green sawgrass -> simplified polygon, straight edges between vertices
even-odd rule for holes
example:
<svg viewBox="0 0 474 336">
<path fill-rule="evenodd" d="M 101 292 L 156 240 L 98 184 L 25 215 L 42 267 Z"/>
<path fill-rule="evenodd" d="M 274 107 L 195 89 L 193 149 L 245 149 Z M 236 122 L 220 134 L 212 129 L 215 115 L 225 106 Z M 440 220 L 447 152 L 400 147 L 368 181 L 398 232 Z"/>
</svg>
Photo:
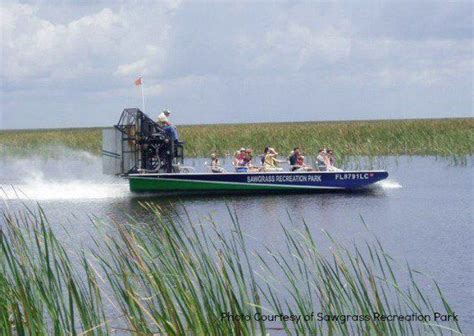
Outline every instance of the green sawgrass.
<svg viewBox="0 0 474 336">
<path fill-rule="evenodd" d="M 101 135 L 102 133 L 101 128 L 74 128 L 76 129 L 16 130 L 0 131 L 0 155 L 19 156 L 26 156 L 39 155 L 53 157 L 58 154 L 58 146 L 70 149 L 85 151 L 95 155 L 100 155 L 102 143 Z"/>
<path fill-rule="evenodd" d="M 265 146 L 269 145 L 285 156 L 296 146 L 300 146 L 307 155 L 314 155 L 319 148 L 326 146 L 333 149 L 340 159 L 347 156 L 413 155 L 462 156 L 474 154 L 474 118 L 458 119 L 397 120 L 385 121 L 310 122 L 300 123 L 225 124 L 215 125 L 178 126 L 181 139 L 186 141 L 185 151 L 187 156 L 206 157 L 214 152 L 221 156 L 228 156 L 241 147 L 251 147 L 258 153 L 262 152 Z M 96 128 L 76 129 L 4 131 L 0 132 L 0 153 L 31 155 L 31 153 L 54 152 L 53 146 L 59 145 L 74 149 L 83 150 L 99 155 L 101 147 L 101 129 Z"/>
<path fill-rule="evenodd" d="M 343 323 L 332 321 L 269 322 L 222 319 L 221 312 L 229 312 L 235 315 L 274 314 L 308 314 L 316 312 L 339 315 L 352 314 L 361 315 L 376 312 L 387 314 L 432 314 L 435 305 L 440 312 L 451 313 L 452 309 L 437 284 L 435 293 L 427 293 L 416 283 L 420 275 L 408 266 L 401 266 L 394 262 L 377 240 L 360 248 L 355 245 L 348 249 L 327 235 L 332 248 L 328 256 L 321 252 L 307 223 L 302 223 L 302 230 L 288 229 L 298 223 L 282 224 L 281 233 L 285 238 L 287 252 L 267 247 L 266 254 L 258 254 L 249 249 L 236 212 L 229 209 L 228 226 L 210 219 L 206 222 L 193 222 L 187 214 L 172 219 L 150 204 L 143 204 L 150 214 L 149 222 L 140 223 L 131 218 L 129 223 L 96 224 L 96 232 L 92 238 L 97 247 L 82 251 L 66 250 L 56 237 L 41 209 L 35 212 L 28 210 L 4 214 L 4 225 L 0 234 L 0 328 L 2 335 L 19 334 L 23 335 L 108 334 L 126 331 L 134 334 L 205 335 L 252 335 L 281 332 L 291 335 L 415 335 L 461 333 L 458 323 L 435 324 L 372 321 Z M 402 272 L 409 274 L 409 283 L 402 285 L 399 279 Z M 113 313 L 108 312 L 106 306 L 115 308 Z M 438 298 L 434 304 L 427 296 Z"/>
</svg>

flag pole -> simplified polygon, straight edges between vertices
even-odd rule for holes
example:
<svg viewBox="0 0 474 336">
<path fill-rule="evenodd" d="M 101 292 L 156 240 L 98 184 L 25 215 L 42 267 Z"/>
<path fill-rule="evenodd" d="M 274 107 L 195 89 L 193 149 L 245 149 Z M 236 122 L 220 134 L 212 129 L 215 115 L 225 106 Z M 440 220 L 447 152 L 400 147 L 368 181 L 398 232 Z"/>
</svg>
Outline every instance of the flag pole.
<svg viewBox="0 0 474 336">
<path fill-rule="evenodd" d="M 144 84 L 143 77 L 141 77 L 141 86 L 142 100 L 142 104 L 143 112 L 145 112 L 145 103 L 144 88 Z"/>
</svg>

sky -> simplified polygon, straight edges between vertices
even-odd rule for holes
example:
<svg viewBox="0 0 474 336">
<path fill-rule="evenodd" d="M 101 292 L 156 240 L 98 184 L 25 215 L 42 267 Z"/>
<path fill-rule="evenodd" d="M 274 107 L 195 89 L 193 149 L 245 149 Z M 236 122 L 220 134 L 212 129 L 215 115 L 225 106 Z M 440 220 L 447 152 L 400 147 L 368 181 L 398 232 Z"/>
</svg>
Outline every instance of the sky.
<svg viewBox="0 0 474 336">
<path fill-rule="evenodd" d="M 1 74 L 0 129 L 110 126 L 117 122 L 124 107 L 142 107 L 141 89 L 133 84 L 136 77 L 143 76 L 146 113 L 155 118 L 165 108 L 171 110 L 172 121 L 177 124 L 225 123 L 414 118 L 473 117 L 473 2 L 469 1 L 375 1 L 327 2 L 305 1 L 218 1 L 51 1 L 17 2 L 1 0 Z"/>
</svg>

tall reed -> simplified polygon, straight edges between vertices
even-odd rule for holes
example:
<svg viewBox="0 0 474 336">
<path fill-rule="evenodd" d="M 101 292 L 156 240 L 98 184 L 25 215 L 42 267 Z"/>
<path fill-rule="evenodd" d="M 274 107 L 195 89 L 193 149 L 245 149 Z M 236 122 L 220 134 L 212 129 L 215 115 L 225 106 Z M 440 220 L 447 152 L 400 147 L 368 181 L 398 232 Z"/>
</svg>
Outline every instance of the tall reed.
<svg viewBox="0 0 474 336">
<path fill-rule="evenodd" d="M 445 119 L 327 122 L 240 124 L 178 126 L 181 139 L 186 141 L 185 149 L 188 156 L 205 157 L 215 151 L 220 157 L 229 155 L 241 147 L 251 147 L 259 153 L 268 145 L 273 146 L 279 153 L 286 155 L 296 146 L 300 146 L 307 155 L 314 155 L 319 148 L 326 146 L 334 149 L 340 159 L 346 156 L 414 155 L 464 156 L 474 154 L 474 118 Z M 0 131 L 0 154 L 30 155 L 34 152 L 54 153 L 54 146 L 59 145 L 74 149 L 84 150 L 99 155 L 101 148 L 101 130 L 97 128 L 79 129 Z"/>
<path fill-rule="evenodd" d="M 47 335 L 53 333 L 57 335 L 77 334 L 78 329 L 85 332 L 92 331 L 98 335 L 107 334 L 108 328 L 103 310 L 102 296 L 95 273 L 90 269 L 86 256 L 82 254 L 78 265 L 73 265 L 69 254 L 55 236 L 41 208 L 37 212 L 33 212 L 28 209 L 15 214 L 9 213 L 3 213 L 4 224 L 0 234 L 1 248 L 0 259 L 1 275 L 0 292 L 2 296 L 0 300 L 1 312 L 1 325 L 2 335 Z"/>
<path fill-rule="evenodd" d="M 140 334 L 253 335 L 279 332 L 291 335 L 383 335 L 442 334 L 461 333 L 458 323 L 387 322 L 374 319 L 355 322 L 349 316 L 342 321 L 320 321 L 316 318 L 296 321 L 262 321 L 253 317 L 283 313 L 304 316 L 316 312 L 333 316 L 387 314 L 432 314 L 435 309 L 450 314 L 452 310 L 438 286 L 435 293 L 425 293 L 416 282 L 417 275 L 409 267 L 399 268 L 378 241 L 367 243 L 362 250 L 355 245 L 349 250 L 327 235 L 333 251 L 328 255 L 321 252 L 308 224 L 303 223 L 303 230 L 293 231 L 283 224 L 281 229 L 286 241 L 286 252 L 276 248 L 267 248 L 267 254 L 257 253 L 249 249 L 236 212 L 229 209 L 229 223 L 192 221 L 187 214 L 172 219 L 150 204 L 143 204 L 152 218 L 143 224 L 131 218 L 130 223 L 114 223 L 103 234 L 100 229 L 105 223 L 96 223 L 98 230 L 92 238 L 96 246 L 82 252 L 66 250 L 50 227 L 41 208 L 37 211 L 5 212 L 0 239 L 1 250 L 0 259 L 0 325 L 2 334 L 38 335 L 43 334 L 108 334 L 118 331 Z M 409 284 L 403 286 L 398 273 L 408 271 Z M 105 306 L 115 307 L 112 313 Z M 435 303 L 428 298 L 435 296 Z"/>
</svg>

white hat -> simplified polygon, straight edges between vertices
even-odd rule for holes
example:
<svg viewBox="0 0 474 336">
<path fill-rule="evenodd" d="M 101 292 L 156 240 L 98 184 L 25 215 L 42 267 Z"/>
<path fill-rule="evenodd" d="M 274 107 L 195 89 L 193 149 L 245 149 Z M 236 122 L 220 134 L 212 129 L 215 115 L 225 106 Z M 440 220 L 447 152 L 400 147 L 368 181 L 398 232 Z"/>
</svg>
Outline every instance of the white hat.
<svg viewBox="0 0 474 336">
<path fill-rule="evenodd" d="M 171 114 L 171 112 L 167 109 L 166 109 L 162 111 L 164 112 L 162 113 L 167 114 Z"/>
<path fill-rule="evenodd" d="M 245 150 L 246 149 L 242 147 L 241 149 L 240 147 L 240 152 L 244 152 Z"/>
</svg>

